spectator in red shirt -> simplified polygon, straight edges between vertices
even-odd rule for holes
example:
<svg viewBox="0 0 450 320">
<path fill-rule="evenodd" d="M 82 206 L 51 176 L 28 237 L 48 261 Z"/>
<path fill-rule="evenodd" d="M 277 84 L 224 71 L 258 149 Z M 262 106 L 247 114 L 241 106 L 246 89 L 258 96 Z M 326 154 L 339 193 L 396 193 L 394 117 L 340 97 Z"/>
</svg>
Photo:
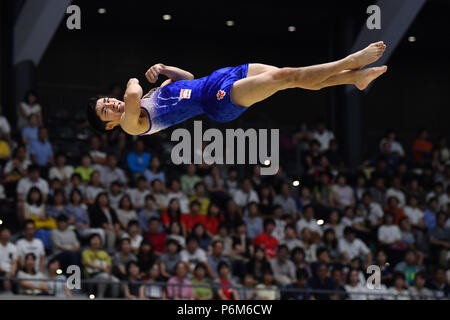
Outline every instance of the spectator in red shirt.
<svg viewBox="0 0 450 320">
<path fill-rule="evenodd" d="M 394 217 L 395 221 L 393 222 L 398 225 L 399 225 L 400 220 L 406 217 L 406 216 L 402 208 L 399 208 L 399 201 L 397 197 L 393 196 L 391 196 L 390 198 L 389 196 L 387 203 L 388 203 L 388 207 L 384 209 L 385 213 L 391 213 Z"/>
<path fill-rule="evenodd" d="M 214 236 L 214 235 L 218 234 L 218 228 L 220 223 L 224 221 L 224 217 L 221 213 L 221 211 L 218 205 L 214 203 L 211 203 L 209 207 L 205 225 L 206 230 L 210 237 Z"/>
<path fill-rule="evenodd" d="M 149 220 L 149 227 L 148 231 L 144 236 L 144 238 L 149 240 L 152 243 L 155 253 L 159 255 L 163 253 L 164 253 L 165 249 L 166 239 L 166 233 L 164 232 L 159 232 L 160 222 L 158 218 L 154 217 Z"/>
<path fill-rule="evenodd" d="M 190 207 L 190 214 L 186 214 L 182 215 L 181 221 L 181 225 L 185 227 L 188 232 L 191 232 L 192 228 L 197 224 L 199 223 L 206 227 L 206 215 L 201 215 L 200 212 L 200 207 L 201 207 L 200 203 L 196 200 L 195 200 L 191 202 Z"/>
<path fill-rule="evenodd" d="M 271 218 L 269 218 L 264 220 L 264 232 L 257 236 L 254 241 L 254 246 L 257 247 L 262 247 L 264 250 L 266 255 L 270 258 L 274 258 L 276 254 L 276 250 L 279 244 L 277 239 L 271 235 L 275 227 L 275 221 Z"/>
<path fill-rule="evenodd" d="M 419 133 L 418 136 L 414 142 L 412 147 L 414 162 L 419 164 L 423 164 L 424 160 L 430 159 L 433 147 L 432 143 L 428 140 L 428 132 L 426 129 L 422 129 Z"/>
<path fill-rule="evenodd" d="M 222 261 L 218 264 L 217 270 L 220 278 L 219 280 L 220 286 L 221 287 L 218 291 L 218 298 L 221 300 L 240 300 L 239 295 L 237 291 L 232 288 L 233 285 L 230 280 L 230 267 L 226 262 Z"/>
</svg>

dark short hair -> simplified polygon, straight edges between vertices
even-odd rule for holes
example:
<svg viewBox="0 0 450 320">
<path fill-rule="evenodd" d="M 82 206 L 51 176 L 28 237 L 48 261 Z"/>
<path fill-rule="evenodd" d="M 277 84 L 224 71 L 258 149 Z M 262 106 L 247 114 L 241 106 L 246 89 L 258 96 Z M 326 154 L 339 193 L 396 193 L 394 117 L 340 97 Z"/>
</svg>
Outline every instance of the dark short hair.
<svg viewBox="0 0 450 320">
<path fill-rule="evenodd" d="M 197 244 L 199 243 L 199 239 L 194 235 L 189 235 L 186 240 L 186 244 L 187 244 L 193 241 L 197 242 Z"/>
<path fill-rule="evenodd" d="M 201 203 L 197 200 L 193 200 L 193 202 L 192 200 L 189 206 L 191 208 L 195 205 L 199 206 L 200 207 L 201 207 Z"/>
<path fill-rule="evenodd" d="M 34 220 L 28 219 L 26 219 L 23 223 L 23 229 L 25 229 L 28 224 L 34 225 L 32 226 L 35 227 L 35 223 Z"/>
<path fill-rule="evenodd" d="M 174 245 L 177 247 L 177 252 L 180 248 L 180 245 L 178 241 L 172 238 L 170 239 L 166 242 L 166 246 L 168 247 L 173 244 Z"/>
<path fill-rule="evenodd" d="M 0 226 L 0 233 L 1 233 L 6 230 L 10 231 L 9 228 L 8 228 L 3 224 L 1 225 Z"/>
<path fill-rule="evenodd" d="M 220 261 L 217 267 L 217 272 L 221 272 L 219 271 L 224 267 L 229 268 L 227 269 L 231 269 L 229 264 L 228 263 L 224 261 Z"/>
<path fill-rule="evenodd" d="M 29 165 L 27 169 L 28 173 L 35 172 L 35 171 L 40 172 L 40 168 L 39 166 L 35 164 L 30 164 L 32 165 Z"/>
<path fill-rule="evenodd" d="M 69 220 L 67 216 L 63 214 L 59 214 L 61 215 L 58 215 L 56 220 L 58 221 L 56 222 L 67 222 Z"/>
<path fill-rule="evenodd" d="M 207 270 L 206 265 L 203 263 L 200 262 L 196 264 L 194 271 L 196 271 L 200 269 L 202 269 L 206 272 Z"/>
<path fill-rule="evenodd" d="M 344 236 L 351 234 L 356 234 L 354 229 L 350 226 L 346 226 L 348 227 L 345 227 L 343 232 L 344 234 Z"/>
<path fill-rule="evenodd" d="M 92 240 L 92 239 L 96 238 L 96 237 L 100 239 L 100 241 L 102 240 L 100 235 L 98 233 L 94 233 L 90 235 L 88 239 L 89 244 Z"/>
<path fill-rule="evenodd" d="M 130 260 L 126 265 L 126 269 L 129 274 L 129 268 L 133 265 L 134 265 L 139 268 L 139 266 L 138 262 L 134 260 Z"/>
<path fill-rule="evenodd" d="M 271 224 L 275 226 L 276 224 L 274 219 L 270 218 L 266 218 L 263 223 L 263 225 L 264 231 L 267 227 L 267 226 Z"/>
<path fill-rule="evenodd" d="M 131 220 L 130 220 L 127 226 L 128 227 L 134 226 L 134 225 L 139 227 L 139 222 L 137 220 L 133 219 Z"/>
<path fill-rule="evenodd" d="M 322 253 L 326 252 L 329 253 L 328 249 L 324 247 L 319 247 L 316 251 L 316 256 L 319 257 Z"/>
<path fill-rule="evenodd" d="M 309 278 L 309 274 L 307 270 L 303 268 L 298 268 L 300 269 L 297 269 L 296 275 L 297 279 L 307 279 Z"/>
<path fill-rule="evenodd" d="M 96 111 L 96 107 L 98 99 L 102 98 L 99 96 L 95 97 L 89 98 L 87 108 L 86 106 L 86 111 L 87 119 L 91 127 L 100 133 L 106 133 L 111 131 L 113 130 L 108 130 L 107 131 L 106 126 L 108 122 L 106 121 L 101 120 Z"/>
<path fill-rule="evenodd" d="M 160 223 L 160 219 L 156 217 L 151 217 L 148 222 L 148 225 L 153 222 L 155 222 Z"/>
</svg>

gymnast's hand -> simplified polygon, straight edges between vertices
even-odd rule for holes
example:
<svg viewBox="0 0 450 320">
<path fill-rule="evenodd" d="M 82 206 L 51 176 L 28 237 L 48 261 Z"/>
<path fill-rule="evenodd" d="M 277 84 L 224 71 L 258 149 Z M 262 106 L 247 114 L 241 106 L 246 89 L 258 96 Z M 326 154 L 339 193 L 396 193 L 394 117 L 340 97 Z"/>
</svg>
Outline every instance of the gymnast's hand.
<svg viewBox="0 0 450 320">
<path fill-rule="evenodd" d="M 145 74 L 145 75 L 147 79 L 150 83 L 155 83 L 158 79 L 159 74 L 161 74 L 165 68 L 165 65 L 158 63 L 149 68 Z"/>
<path fill-rule="evenodd" d="M 139 84 L 139 80 L 135 78 L 130 78 L 127 84 L 127 88 L 134 83 Z"/>
</svg>

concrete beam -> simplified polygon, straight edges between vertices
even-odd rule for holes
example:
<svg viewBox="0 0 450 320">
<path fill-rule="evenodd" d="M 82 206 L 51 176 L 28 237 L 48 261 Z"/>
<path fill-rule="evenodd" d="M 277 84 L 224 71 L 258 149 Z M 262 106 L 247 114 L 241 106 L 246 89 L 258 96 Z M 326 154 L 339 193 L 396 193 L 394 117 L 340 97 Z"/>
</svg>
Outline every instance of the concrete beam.
<svg viewBox="0 0 450 320">
<path fill-rule="evenodd" d="M 60 23 L 66 13 L 66 9 L 73 0 L 38 0 L 40 1 L 29 0 L 24 5 L 16 21 L 14 29 L 14 44 L 13 63 L 17 64 L 23 61 L 31 60 L 36 65 L 38 64 Z"/>
</svg>

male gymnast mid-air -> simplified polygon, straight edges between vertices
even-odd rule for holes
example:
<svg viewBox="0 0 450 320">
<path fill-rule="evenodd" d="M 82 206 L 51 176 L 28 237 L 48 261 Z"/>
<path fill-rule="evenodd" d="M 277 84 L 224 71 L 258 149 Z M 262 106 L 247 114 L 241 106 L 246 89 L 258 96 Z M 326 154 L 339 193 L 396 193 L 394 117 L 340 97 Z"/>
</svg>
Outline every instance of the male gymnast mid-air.
<svg viewBox="0 0 450 320">
<path fill-rule="evenodd" d="M 228 122 L 237 118 L 252 105 L 269 97 L 278 91 L 293 88 L 300 88 L 310 90 L 319 90 L 326 87 L 348 84 L 354 85 L 362 91 L 375 79 L 387 71 L 387 66 L 362 68 L 379 60 L 387 46 L 381 41 L 371 44 L 365 48 L 340 60 L 328 63 L 297 68 L 289 67 L 280 68 L 273 66 L 256 63 L 251 63 L 219 69 L 208 76 L 197 79 L 189 72 L 174 67 L 157 64 L 151 67 L 145 75 L 150 83 L 155 83 L 160 74 L 169 77 L 160 86 L 151 90 L 145 96 L 137 78 L 132 78 L 128 82 L 123 101 L 112 98 L 104 97 L 91 99 L 87 109 L 88 120 L 92 127 L 102 132 L 107 132 L 119 126 L 129 135 L 149 135 L 204 113 L 212 120 L 218 122 Z"/>
</svg>

